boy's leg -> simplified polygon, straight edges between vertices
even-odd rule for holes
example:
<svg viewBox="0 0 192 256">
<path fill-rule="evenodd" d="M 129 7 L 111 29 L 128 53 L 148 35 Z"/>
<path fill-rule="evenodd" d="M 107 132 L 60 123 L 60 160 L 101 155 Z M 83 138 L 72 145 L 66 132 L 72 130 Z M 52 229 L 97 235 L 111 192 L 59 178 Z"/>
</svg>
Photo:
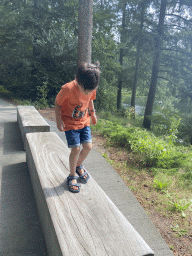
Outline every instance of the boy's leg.
<svg viewBox="0 0 192 256">
<path fill-rule="evenodd" d="M 80 147 L 73 147 L 72 149 L 71 147 L 71 152 L 69 157 L 70 173 L 71 176 L 75 176 L 76 172 L 76 168 L 77 162 L 79 157 Z"/>
<path fill-rule="evenodd" d="M 89 143 L 84 143 L 82 144 L 83 148 L 80 153 L 77 161 L 77 165 L 75 166 L 80 167 L 78 166 L 82 165 L 83 161 L 85 160 L 92 148 L 92 144 L 91 142 Z M 81 175 L 85 172 L 84 171 L 83 169 L 79 169 L 80 176 Z M 87 176 L 88 175 L 85 175 L 85 179 Z"/>
<path fill-rule="evenodd" d="M 75 176 L 76 172 L 76 168 L 78 157 L 79 157 L 80 147 L 73 147 L 72 149 L 71 147 L 71 152 L 69 158 L 70 172 L 70 176 Z M 73 179 L 75 180 L 72 180 L 72 182 L 73 184 L 77 183 L 77 180 Z M 78 187 L 74 186 L 72 188 L 72 189 L 77 190 L 78 190 Z"/>
<path fill-rule="evenodd" d="M 66 138 L 68 143 L 68 147 L 71 148 L 71 152 L 69 158 L 70 176 L 76 176 L 76 166 L 80 151 L 80 135 L 79 130 L 70 130 L 65 132 Z M 72 184 L 76 184 L 78 180 L 74 179 L 70 182 L 72 182 Z M 79 187 L 75 186 L 70 187 L 74 190 L 78 190 L 78 188 Z"/>
<path fill-rule="evenodd" d="M 92 144 L 91 131 L 90 126 L 87 126 L 83 128 L 80 136 L 80 141 L 82 145 L 83 148 L 80 153 L 79 156 L 77 163 L 77 167 L 81 166 L 84 160 L 85 160 L 92 148 Z M 80 169 L 78 170 L 81 176 L 82 175 L 84 174 L 84 169 Z M 87 175 L 83 176 L 86 178 L 87 178 Z"/>
</svg>

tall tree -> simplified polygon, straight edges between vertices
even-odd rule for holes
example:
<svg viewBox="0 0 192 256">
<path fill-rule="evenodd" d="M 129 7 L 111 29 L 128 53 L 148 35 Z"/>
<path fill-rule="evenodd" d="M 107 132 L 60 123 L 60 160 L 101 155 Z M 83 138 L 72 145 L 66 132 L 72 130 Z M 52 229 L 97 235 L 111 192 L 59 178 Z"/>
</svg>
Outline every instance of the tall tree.
<svg viewBox="0 0 192 256">
<path fill-rule="evenodd" d="M 135 102 L 136 92 L 138 77 L 139 64 L 141 51 L 142 43 L 143 32 L 144 18 L 146 7 L 147 6 L 146 4 L 148 0 L 142 0 L 141 4 L 140 5 L 141 12 L 140 13 L 140 23 L 138 39 L 137 47 L 136 52 L 136 59 L 135 68 L 134 77 L 132 93 L 131 102 L 131 106 L 135 108 Z"/>
<path fill-rule="evenodd" d="M 126 10 L 126 6 L 127 4 L 125 0 L 122 5 L 122 18 L 121 25 L 120 36 L 120 40 L 121 46 L 119 56 L 119 62 L 122 67 L 123 65 L 124 50 L 125 36 L 125 20 Z M 117 99 L 117 109 L 119 110 L 121 107 L 122 89 L 122 85 L 123 81 L 122 76 L 122 71 L 121 71 L 118 77 L 118 82 Z"/>
<path fill-rule="evenodd" d="M 162 40 L 164 29 L 164 24 L 166 12 L 167 2 L 167 0 L 161 0 L 160 13 L 159 18 L 159 22 L 157 28 L 157 32 L 155 38 L 155 50 L 153 63 L 152 70 L 151 80 L 150 87 L 145 110 L 144 119 L 143 124 L 144 128 L 150 129 L 151 123 L 151 119 L 156 90 L 158 77 L 159 69 L 160 57 L 160 53 L 162 44 Z"/>
<path fill-rule="evenodd" d="M 91 45 L 92 37 L 93 17 L 93 0 L 79 0 L 79 8 L 78 27 L 78 64 L 79 64 L 83 62 L 91 63 Z"/>
</svg>

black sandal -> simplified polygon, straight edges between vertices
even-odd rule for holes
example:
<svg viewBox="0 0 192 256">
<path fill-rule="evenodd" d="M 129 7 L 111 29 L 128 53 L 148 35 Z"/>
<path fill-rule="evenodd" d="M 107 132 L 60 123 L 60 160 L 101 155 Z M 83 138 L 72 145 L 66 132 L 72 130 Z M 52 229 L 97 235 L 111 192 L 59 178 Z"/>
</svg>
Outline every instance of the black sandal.
<svg viewBox="0 0 192 256">
<path fill-rule="evenodd" d="M 80 189 L 81 185 L 77 183 L 72 183 L 72 180 L 76 179 L 77 181 L 78 177 L 76 176 L 70 176 L 70 174 L 67 178 L 68 182 L 69 190 L 74 193 L 76 193 L 80 192 Z M 78 190 L 76 190 L 72 188 L 73 186 L 76 187 L 78 187 Z"/>
<path fill-rule="evenodd" d="M 82 180 L 80 181 L 87 182 L 88 181 L 90 177 L 87 171 L 83 166 L 83 165 L 76 167 L 76 173 L 80 176 L 78 177 Z M 80 169 L 83 169 L 84 171 L 84 172 L 81 176 L 78 170 Z M 84 176 L 87 175 L 87 177 Z"/>
</svg>

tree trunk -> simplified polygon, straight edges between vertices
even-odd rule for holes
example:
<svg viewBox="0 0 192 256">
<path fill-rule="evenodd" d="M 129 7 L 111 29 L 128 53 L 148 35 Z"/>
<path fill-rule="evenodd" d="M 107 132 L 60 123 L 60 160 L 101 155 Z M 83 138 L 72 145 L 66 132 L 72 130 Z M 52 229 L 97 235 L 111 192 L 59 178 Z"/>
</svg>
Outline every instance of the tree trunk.
<svg viewBox="0 0 192 256">
<path fill-rule="evenodd" d="M 79 0 L 79 7 L 78 26 L 78 65 L 83 62 L 91 63 L 91 45 L 92 37 L 93 17 L 93 0 Z"/>
<path fill-rule="evenodd" d="M 31 100 L 32 99 L 34 100 L 37 96 L 36 87 L 39 86 L 37 76 L 38 71 L 37 70 L 37 63 L 39 59 L 40 55 L 40 50 L 37 44 L 37 37 L 35 29 L 34 28 L 33 36 L 34 34 L 33 43 L 33 57 L 31 73 L 31 80 L 32 84 L 31 87 L 32 87 L 30 92 L 31 96 Z M 33 3 L 33 7 L 34 7 L 32 11 L 32 15 L 34 20 L 38 19 L 37 18 L 38 8 L 38 0 L 34 0 Z"/>
<path fill-rule="evenodd" d="M 118 84 L 117 99 L 117 109 L 120 110 L 121 108 L 121 99 L 122 85 L 122 79 L 121 75 L 119 75 Z M 120 49 L 120 56 L 119 61 L 122 66 L 123 63 L 123 49 Z"/>
<path fill-rule="evenodd" d="M 155 39 L 155 53 L 152 70 L 151 80 L 150 87 L 145 110 L 144 119 L 143 124 L 144 128 L 150 129 L 151 123 L 151 119 L 153 108 L 153 104 L 154 102 L 156 89 L 158 76 L 159 68 L 160 54 L 162 42 L 162 38 L 164 29 L 164 23 L 166 8 L 167 4 L 167 0 L 161 0 L 161 6 L 160 10 L 159 23 L 157 29 L 157 35 Z"/>
<path fill-rule="evenodd" d="M 120 110 L 121 108 L 121 102 L 122 94 L 121 96 L 122 88 L 122 76 L 123 75 L 119 74 L 118 83 L 117 99 L 117 109 Z M 124 36 L 125 20 L 125 16 L 126 4 L 125 4 L 122 11 L 123 11 L 122 18 L 122 24 L 121 39 L 121 43 L 124 43 Z M 121 48 L 120 51 L 120 56 L 119 60 L 121 67 L 123 64 L 123 48 Z"/>
<path fill-rule="evenodd" d="M 135 69 L 134 78 L 133 88 L 132 92 L 131 105 L 135 110 L 135 101 L 137 85 L 138 75 L 139 66 L 140 56 L 142 41 L 142 33 L 144 21 L 144 17 L 146 4 L 146 0 L 144 0 L 141 4 L 141 19 L 139 33 L 139 37 L 137 46 L 136 59 Z"/>
</svg>

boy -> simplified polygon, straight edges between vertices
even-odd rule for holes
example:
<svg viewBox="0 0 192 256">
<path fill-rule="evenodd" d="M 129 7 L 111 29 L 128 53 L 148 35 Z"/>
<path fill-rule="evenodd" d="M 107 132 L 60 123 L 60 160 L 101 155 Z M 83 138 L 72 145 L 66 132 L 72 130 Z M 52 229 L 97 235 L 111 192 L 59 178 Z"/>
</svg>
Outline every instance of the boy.
<svg viewBox="0 0 192 256">
<path fill-rule="evenodd" d="M 76 78 L 75 80 L 62 86 L 62 88 L 58 94 L 55 101 L 55 108 L 57 127 L 59 131 L 65 131 L 66 138 L 68 143 L 68 147 L 71 148 L 71 152 L 69 158 L 70 174 L 67 178 L 70 191 L 76 193 L 80 191 L 80 186 L 77 182 L 78 176 L 74 176 L 76 172 L 82 181 L 86 183 L 89 178 L 89 175 L 85 169 L 82 164 L 85 159 L 90 151 L 92 147 L 92 143 L 90 125 L 90 115 L 91 117 L 92 123 L 94 126 L 97 122 L 93 101 L 96 97 L 96 90 L 99 84 L 100 72 L 98 66 L 92 64 L 84 63 L 78 67 Z M 80 145 L 81 143 L 83 148 L 80 152 Z"/>
</svg>

